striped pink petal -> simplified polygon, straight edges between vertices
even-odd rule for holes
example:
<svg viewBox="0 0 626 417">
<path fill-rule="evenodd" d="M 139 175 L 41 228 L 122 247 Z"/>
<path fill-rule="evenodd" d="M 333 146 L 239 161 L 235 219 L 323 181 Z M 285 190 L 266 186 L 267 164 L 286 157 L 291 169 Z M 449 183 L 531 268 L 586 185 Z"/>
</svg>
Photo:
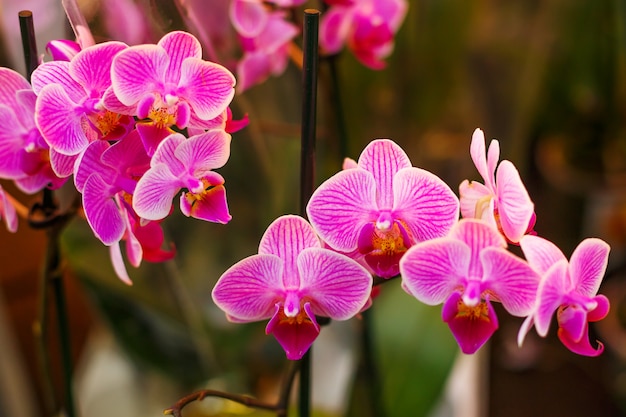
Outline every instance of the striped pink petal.
<svg viewBox="0 0 626 417">
<path fill-rule="evenodd" d="M 212 298 L 216 305 L 226 313 L 229 319 L 239 322 L 246 322 L 262 320 L 272 317 L 276 308 L 275 304 L 281 300 L 284 292 L 282 283 L 283 267 L 283 261 L 277 256 L 269 254 L 261 254 L 251 256 L 240 261 L 228 269 L 219 279 L 212 291 Z"/>
<path fill-rule="evenodd" d="M 410 167 L 399 170 L 393 180 L 393 198 L 394 202 L 392 216 L 405 222 L 415 240 L 420 241 L 431 239 L 437 237 L 445 236 L 458 219 L 459 213 L 459 202 L 456 196 L 446 183 L 434 174 L 419 168 Z"/>
<path fill-rule="evenodd" d="M 402 148 L 392 141 L 387 139 L 380 139 L 370 142 L 362 152 L 358 161 L 358 165 L 372 174 L 376 185 L 377 193 L 376 201 L 379 209 L 390 209 L 394 206 L 393 183 L 395 174 L 403 168 L 411 167 L 411 163 L 408 157 Z"/>
<path fill-rule="evenodd" d="M 583 295 L 591 297 L 597 294 L 608 264 L 608 259 L 610 247 L 606 242 L 596 238 L 589 238 L 582 241 L 573 252 L 570 261 L 569 270 L 573 285 L 577 292 Z"/>
<path fill-rule="evenodd" d="M 321 244 L 312 227 L 306 220 L 299 216 L 290 215 L 280 217 L 270 224 L 261 239 L 259 246 L 259 254 L 271 254 L 279 257 L 283 262 L 284 266 L 282 280 L 283 278 L 283 285 L 287 288 L 299 288 L 301 285 L 301 278 L 298 269 L 297 262 L 298 256 L 305 248 L 321 247 Z"/>
<path fill-rule="evenodd" d="M 358 238 L 361 229 L 366 223 L 375 221 L 378 217 L 378 208 L 376 204 L 376 183 L 372 174 L 362 169 L 350 169 L 338 172 L 318 187 L 313 194 L 307 206 L 307 214 L 311 223 L 322 239 L 335 249 L 344 252 L 351 252 L 357 248 Z"/>
<path fill-rule="evenodd" d="M 300 291 L 305 299 L 310 300 L 314 314 L 332 318 L 336 320 L 345 320 L 354 316 L 363 308 L 370 296 L 372 284 L 372 278 L 366 269 L 353 260 L 341 254 L 322 248 L 308 248 L 303 250 L 297 258 L 300 280 Z"/>
</svg>

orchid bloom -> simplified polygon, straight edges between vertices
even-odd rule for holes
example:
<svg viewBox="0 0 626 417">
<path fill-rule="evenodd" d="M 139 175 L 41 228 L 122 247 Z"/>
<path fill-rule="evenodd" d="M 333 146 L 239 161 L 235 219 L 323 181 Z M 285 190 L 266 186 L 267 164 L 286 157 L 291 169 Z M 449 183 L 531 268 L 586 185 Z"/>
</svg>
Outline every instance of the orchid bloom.
<svg viewBox="0 0 626 417">
<path fill-rule="evenodd" d="M 7 68 L 0 68 L 0 119 L 11 123 L 11 129 L 0 129 L 0 178 L 11 179 L 21 191 L 30 194 L 36 193 L 45 187 L 57 188 L 65 182 L 54 173 L 50 164 L 49 147 L 42 137 L 35 123 L 35 109 L 36 97 L 27 80 L 17 72 Z"/>
<path fill-rule="evenodd" d="M 335 320 L 346 320 L 358 314 L 369 299 L 373 279 L 367 270 L 351 259 L 323 247 L 311 226 L 301 216 L 287 215 L 277 219 L 268 227 L 261 240 L 258 253 L 240 261 L 227 270 L 219 279 L 212 292 L 213 299 L 217 306 L 225 312 L 231 322 L 251 322 L 269 319 L 266 329 L 266 334 L 273 334 L 286 353 L 288 360 L 298 360 L 304 355 L 320 332 L 316 316 L 328 317 Z"/>
<path fill-rule="evenodd" d="M 471 157 L 479 173 L 484 180 L 484 184 L 466 180 L 460 184 L 459 189 L 461 208 L 461 213 L 464 218 L 481 218 L 499 229 L 510 243 L 516 243 L 533 228 L 535 219 L 534 206 L 515 166 L 508 160 L 501 161 L 498 166 L 500 150 L 498 140 L 492 140 L 486 155 L 485 148 L 485 138 L 482 130 L 476 129 L 473 134 L 470 149 Z"/>
<path fill-rule="evenodd" d="M 390 55 L 394 46 L 394 37 L 405 17 L 409 3 L 405 0 L 356 0 L 348 1 L 340 0 L 327 1 L 331 7 L 322 17 L 320 25 L 320 45 L 326 52 L 331 54 L 338 53 L 346 44 L 363 64 L 373 69 L 382 69 L 385 65 L 384 59 Z"/>
<path fill-rule="evenodd" d="M 521 239 L 520 245 L 530 265 L 540 273 L 542 278 L 538 291 L 537 302 L 534 310 L 521 327 L 517 341 L 521 345 L 525 336 L 530 329 L 534 325 L 539 335 L 543 337 L 547 335 L 552 316 L 556 310 L 558 326 L 558 337 L 565 346 L 574 353 L 586 356 L 599 356 L 605 348 L 599 341 L 597 349 L 591 346 L 588 335 L 588 322 L 600 321 L 608 314 L 610 306 L 606 297 L 597 293 L 607 266 L 610 247 L 606 242 L 596 238 L 589 238 L 582 241 L 573 252 L 569 262 L 559 248 L 551 242 L 538 236 L 527 235 Z"/>
<path fill-rule="evenodd" d="M 132 46 L 115 56 L 111 69 L 112 87 L 105 99 L 107 107 L 116 110 L 117 99 L 132 111 L 125 113 L 135 115 L 141 119 L 150 119 L 148 123 L 136 125 L 138 129 L 148 153 L 152 154 L 162 139 L 173 132 L 172 125 L 183 129 L 195 121 L 201 127 L 224 112 L 234 96 L 235 77 L 221 65 L 203 60 L 201 45 L 194 36 L 185 32 L 176 31 L 166 34 L 156 45 L 148 44 Z M 123 112 L 124 108 L 117 110 Z"/>
<path fill-rule="evenodd" d="M 150 220 L 159 220 L 164 218 L 170 213 L 173 198 L 178 191 L 185 187 L 180 199 L 180 208 L 184 215 L 212 222 L 226 223 L 232 219 L 228 211 L 223 177 L 212 170 L 222 167 L 229 158 L 231 136 L 222 130 L 212 130 L 186 139 L 182 134 L 173 134 L 165 138 L 158 146 L 151 160 L 150 168 L 138 182 L 133 199 L 133 208 L 140 217 Z"/>
<path fill-rule="evenodd" d="M 377 276 L 389 278 L 399 274 L 398 262 L 410 246 L 418 242 L 446 235 L 458 218 L 459 208 L 458 200 L 450 188 L 437 176 L 425 170 L 413 167 L 406 153 L 393 141 L 385 139 L 371 141 L 361 154 L 357 164 L 349 163 L 343 165 L 348 168 L 337 173 L 319 186 L 312 196 L 307 207 L 308 218 L 320 237 L 333 249 L 346 254 L 358 252 Z"/>
<path fill-rule="evenodd" d="M 477 219 L 463 219 L 455 225 L 447 236 L 416 244 L 410 248 L 400 262 L 400 269 L 402 276 L 402 285 L 406 292 L 428 305 L 435 305 L 443 303 L 442 318 L 449 326 L 462 351 L 467 354 L 474 353 L 488 340 L 498 327 L 498 321 L 491 302 L 496 301 L 501 303 L 510 314 L 521 317 L 531 313 L 534 304 L 540 276 L 524 261 L 506 250 L 506 241 L 498 231 L 485 222 Z"/>
<path fill-rule="evenodd" d="M 244 54 L 237 66 L 237 71 L 239 82 L 239 91 L 248 90 L 251 86 L 261 83 L 271 75 L 278 75 L 283 73 L 287 65 L 289 57 L 289 43 L 299 33 L 299 29 L 291 23 L 285 20 L 287 14 L 283 11 L 270 11 L 261 1 L 239 0 L 234 0 L 231 4 L 230 16 L 234 26 L 240 36 Z"/>
<path fill-rule="evenodd" d="M 134 126 L 133 118 L 105 109 L 103 102 L 104 93 L 111 85 L 110 67 L 113 57 L 127 47 L 124 43 L 111 41 L 99 44 L 83 49 L 73 57 L 71 61 L 53 61 L 42 64 L 32 74 L 33 89 L 37 96 L 35 119 L 41 134 L 52 150 L 67 156 L 77 156 L 92 142 L 99 139 L 118 140 L 124 137 Z"/>
</svg>

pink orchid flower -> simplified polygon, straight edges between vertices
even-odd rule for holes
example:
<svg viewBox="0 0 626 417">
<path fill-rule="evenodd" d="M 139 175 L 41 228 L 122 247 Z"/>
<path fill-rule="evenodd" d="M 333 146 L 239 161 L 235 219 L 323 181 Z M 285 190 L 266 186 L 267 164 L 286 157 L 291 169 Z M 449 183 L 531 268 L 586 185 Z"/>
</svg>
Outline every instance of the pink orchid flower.
<svg viewBox="0 0 626 417">
<path fill-rule="evenodd" d="M 331 6 L 323 16 L 320 25 L 320 45 L 326 52 L 331 54 L 338 53 L 346 44 L 363 64 L 373 69 L 382 69 L 385 65 L 384 59 L 390 55 L 394 46 L 394 37 L 405 17 L 408 6 L 407 0 L 354 0 L 352 1 L 327 1 Z"/>
<path fill-rule="evenodd" d="M 148 44 L 133 46 L 118 54 L 113 61 L 111 70 L 112 88 L 105 98 L 106 106 L 124 113 L 124 108 L 116 109 L 117 99 L 132 111 L 125 113 L 135 115 L 141 119 L 149 119 L 148 124 L 138 124 L 137 128 L 149 153 L 152 154 L 162 139 L 172 133 L 171 126 L 183 129 L 195 122 L 201 127 L 224 112 L 234 96 L 235 77 L 221 65 L 203 60 L 201 45 L 194 36 L 185 32 L 176 31 L 166 34 L 156 45 Z"/>
<path fill-rule="evenodd" d="M 150 161 L 137 134 L 134 130 L 128 136 L 112 145 L 105 141 L 98 141 L 89 145 L 78 160 L 76 172 L 74 179 L 76 188 L 82 195 L 83 208 L 88 222 L 95 234 L 105 245 L 109 246 L 121 240 L 127 227 L 122 210 L 122 206 L 127 205 L 135 189 L 139 177 L 148 170 Z"/>
<path fill-rule="evenodd" d="M 0 219 L 4 220 L 6 227 L 8 231 L 13 233 L 17 231 L 18 225 L 18 220 L 16 211 L 15 207 L 9 197 L 8 193 L 5 192 L 1 185 L 0 188 Z"/>
<path fill-rule="evenodd" d="M 273 334 L 286 353 L 288 360 L 298 360 L 304 355 L 320 332 L 316 316 L 328 317 L 335 320 L 346 320 L 356 315 L 368 301 L 372 284 L 372 277 L 364 268 L 351 259 L 323 247 L 311 226 L 301 216 L 287 215 L 277 219 L 268 227 L 261 240 L 258 253 L 240 261 L 227 270 L 219 279 L 212 292 L 213 299 L 217 306 L 224 311 L 230 321 L 242 323 L 270 319 L 266 328 L 266 334 Z"/>
<path fill-rule="evenodd" d="M 459 202 L 452 190 L 437 176 L 425 170 L 413 167 L 406 153 L 393 141 L 386 139 L 373 140 L 363 151 L 355 168 L 353 163 L 344 164 L 346 168 L 322 183 L 313 194 L 307 206 L 307 213 L 312 225 L 323 240 L 333 249 L 343 253 L 360 254 L 378 277 L 389 278 L 398 274 L 398 262 L 410 246 L 418 242 L 446 235 L 458 218 Z"/>
<path fill-rule="evenodd" d="M 134 119 L 106 109 L 103 103 L 103 96 L 111 84 L 110 70 L 113 57 L 128 46 L 120 42 L 106 42 L 83 49 L 69 61 L 53 61 L 42 64 L 32 74 L 33 89 L 37 96 L 35 118 L 38 128 L 51 149 L 63 155 L 75 156 L 81 153 L 92 142 L 99 139 L 118 140 L 124 137 L 134 126 Z"/>
<path fill-rule="evenodd" d="M 492 140 L 486 155 L 484 132 L 477 128 L 473 134 L 470 149 L 472 159 L 479 173 L 484 180 L 484 184 L 466 180 L 460 184 L 459 189 L 461 208 L 461 213 L 464 218 L 481 218 L 498 228 L 510 243 L 516 243 L 533 228 L 535 219 L 534 206 L 515 166 L 509 160 L 504 160 L 498 165 L 500 150 L 498 140 Z"/>
<path fill-rule="evenodd" d="M 591 346 L 588 335 L 588 323 L 601 320 L 608 314 L 610 306 L 609 301 L 604 295 L 596 295 L 607 267 L 610 248 L 606 242 L 596 238 L 589 238 L 582 241 L 573 252 L 569 262 L 559 248 L 551 242 L 538 236 L 527 235 L 521 239 L 520 245 L 530 265 L 538 271 L 542 276 L 535 308 L 523 324 L 518 335 L 518 343 L 521 345 L 525 336 L 534 324 L 539 335 L 543 337 L 547 335 L 552 316 L 556 310 L 558 326 L 558 337 L 565 346 L 574 353 L 586 356 L 599 356 L 605 347 L 599 341 L 597 349 Z"/>
<path fill-rule="evenodd" d="M 212 130 L 186 139 L 182 134 L 173 134 L 165 138 L 159 145 L 151 160 L 150 168 L 138 182 L 133 199 L 133 208 L 140 217 L 150 220 L 159 220 L 165 218 L 171 211 L 173 197 L 184 187 L 188 190 L 181 193 L 180 208 L 184 215 L 212 222 L 225 223 L 229 222 L 231 217 L 228 211 L 223 177 L 212 170 L 222 167 L 229 159 L 231 136 L 222 130 Z"/>
<path fill-rule="evenodd" d="M 48 186 L 56 189 L 66 181 L 54 174 L 50 162 L 49 147 L 42 137 L 35 123 L 35 109 L 36 97 L 26 79 L 18 73 L 8 68 L 0 68 L 0 119 L 11 122 L 11 129 L 0 129 L 0 177 L 13 180 L 18 188 L 25 193 L 33 194 Z"/>
<path fill-rule="evenodd" d="M 282 11 L 268 11 L 262 4 L 259 14 L 264 17 L 252 22 L 241 22 L 234 26 L 240 30 L 241 42 L 244 53 L 237 66 L 237 73 L 240 84 L 239 91 L 243 91 L 266 80 L 271 75 L 276 76 L 282 74 L 286 69 L 289 58 L 289 44 L 295 36 L 299 33 L 299 29 L 294 25 L 286 20 L 286 14 Z M 231 13 L 232 21 L 237 22 L 236 17 Z"/>
<path fill-rule="evenodd" d="M 416 244 L 410 248 L 400 262 L 400 269 L 402 276 L 402 285 L 406 292 L 412 295 L 425 304 L 434 305 L 444 303 L 442 314 L 443 319 L 449 326 L 462 351 L 467 354 L 474 353 L 488 340 L 498 327 L 498 321 L 491 302 L 496 301 L 501 303 L 510 314 L 521 317 L 530 313 L 534 305 L 539 278 L 538 274 L 524 261 L 506 250 L 506 241 L 498 231 L 485 222 L 477 219 L 463 219 L 455 225 L 447 236 Z"/>
</svg>

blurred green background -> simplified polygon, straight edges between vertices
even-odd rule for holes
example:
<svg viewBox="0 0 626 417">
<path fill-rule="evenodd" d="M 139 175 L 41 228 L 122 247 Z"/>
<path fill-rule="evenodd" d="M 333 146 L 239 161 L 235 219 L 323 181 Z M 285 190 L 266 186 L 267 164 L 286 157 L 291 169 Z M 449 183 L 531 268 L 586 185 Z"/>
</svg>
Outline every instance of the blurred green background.
<svg viewBox="0 0 626 417">
<path fill-rule="evenodd" d="M 404 148 L 414 164 L 438 174 L 455 190 L 463 179 L 480 179 L 469 157 L 470 136 L 477 126 L 501 143 L 502 157 L 516 163 L 536 205 L 538 234 L 556 242 L 568 256 L 583 237 L 600 236 L 612 245 L 610 267 L 601 290 L 612 300 L 611 316 L 591 328 L 592 335 L 606 344 L 605 354 L 595 359 L 578 357 L 559 344 L 554 331 L 544 340 L 531 333 L 522 349 L 515 345 L 520 322 L 498 309 L 501 327 L 480 357 L 480 378 L 466 379 L 467 389 L 478 392 L 482 416 L 626 416 L 626 293 L 624 245 L 626 237 L 626 2 L 621 0 L 586 1 L 582 0 L 508 1 L 412 0 L 386 69 L 376 72 L 361 66 L 347 50 L 336 58 L 320 60 L 317 160 L 318 184 L 338 170 L 345 155 L 356 159 L 365 145 L 374 138 L 391 138 Z M 106 249 L 97 242 L 83 221 L 74 221 L 64 237 L 64 249 L 95 322 L 114 334 L 130 362 L 147 377 L 158 375 L 172 385 L 167 394 L 158 398 L 163 409 L 191 390 L 208 386 L 273 399 L 287 363 L 278 344 L 264 334 L 265 323 L 232 326 L 212 303 L 209 293 L 218 277 L 233 263 L 255 252 L 264 229 L 279 215 L 298 212 L 300 89 L 300 70 L 291 63 L 284 74 L 235 97 L 232 107 L 236 118 L 248 113 L 251 125 L 233 135 L 231 158 L 223 169 L 233 221 L 224 226 L 186 218 L 177 211 L 163 223 L 168 238 L 177 246 L 176 260 L 163 264 L 143 264 L 140 269 L 129 271 L 135 285 L 127 288 L 115 278 Z M 398 280 L 385 285 L 365 320 L 354 320 L 324 341 L 347 356 L 349 378 L 355 386 L 345 390 L 346 416 L 373 416 L 359 359 L 358 336 L 365 322 L 371 323 L 378 394 L 388 416 L 470 416 L 458 410 L 455 415 L 445 407 L 442 391 L 458 350 L 440 315 L 440 307 L 425 307 L 401 291 Z M 174 3 L 156 0 L 139 2 L 151 18 L 156 40 L 162 31 L 185 27 Z M 215 408 L 198 406 L 189 409 L 188 415 L 245 415 L 249 410 L 221 405 Z M 107 39 L 103 17 L 96 5 L 85 9 L 98 40 Z M 331 354 L 314 363 L 314 373 L 338 367 Z M 336 65 L 340 89 L 333 90 L 331 65 Z M 337 118 L 338 110 L 344 114 L 343 145 Z M 12 236 L 2 231 L 2 245 L 11 245 Z M 319 7 L 312 0 L 305 5 Z"/>
</svg>

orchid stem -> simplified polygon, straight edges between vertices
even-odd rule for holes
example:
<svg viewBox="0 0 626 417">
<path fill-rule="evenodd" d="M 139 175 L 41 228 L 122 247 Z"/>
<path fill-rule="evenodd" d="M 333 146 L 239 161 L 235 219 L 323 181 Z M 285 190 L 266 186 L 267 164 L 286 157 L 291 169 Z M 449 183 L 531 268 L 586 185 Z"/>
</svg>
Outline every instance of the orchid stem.
<svg viewBox="0 0 626 417">
<path fill-rule="evenodd" d="M 339 162 L 342 163 L 344 158 L 349 156 L 348 141 L 348 134 L 341 99 L 340 85 L 337 64 L 337 59 L 338 55 L 329 56 L 327 60 L 329 68 L 331 81 L 331 99 L 334 106 L 333 107 L 338 139 L 338 144 Z"/>
<path fill-rule="evenodd" d="M 362 313 L 362 321 L 363 327 L 361 335 L 362 352 L 363 358 L 362 358 L 365 382 L 367 391 L 366 394 L 369 399 L 370 407 L 373 416 L 382 416 L 386 415 L 382 401 L 382 387 L 374 349 L 374 326 L 372 312 L 371 308 Z"/>
<path fill-rule="evenodd" d="M 302 104 L 301 139 L 301 166 L 300 189 L 300 214 L 306 218 L 306 206 L 315 188 L 315 153 L 316 131 L 317 84 L 318 72 L 318 36 L 320 12 L 314 9 L 306 9 L 304 13 L 303 32 L 303 70 L 302 83 L 303 89 Z M 311 369 L 311 347 L 300 360 L 300 378 L 298 408 L 300 417 L 309 417 L 310 413 Z"/>
<path fill-rule="evenodd" d="M 320 12 L 313 9 L 306 9 L 304 13 L 303 42 L 303 71 L 302 84 L 303 88 L 302 107 L 301 138 L 300 214 L 306 218 L 306 206 L 315 186 L 315 156 L 317 89 L 318 63 L 318 36 Z"/>
<path fill-rule="evenodd" d="M 30 80 L 31 75 L 38 65 L 38 56 L 34 27 L 33 16 L 32 12 L 28 10 L 23 10 L 18 13 L 20 28 L 23 49 L 26 68 L 26 76 L 27 80 Z"/>
</svg>

